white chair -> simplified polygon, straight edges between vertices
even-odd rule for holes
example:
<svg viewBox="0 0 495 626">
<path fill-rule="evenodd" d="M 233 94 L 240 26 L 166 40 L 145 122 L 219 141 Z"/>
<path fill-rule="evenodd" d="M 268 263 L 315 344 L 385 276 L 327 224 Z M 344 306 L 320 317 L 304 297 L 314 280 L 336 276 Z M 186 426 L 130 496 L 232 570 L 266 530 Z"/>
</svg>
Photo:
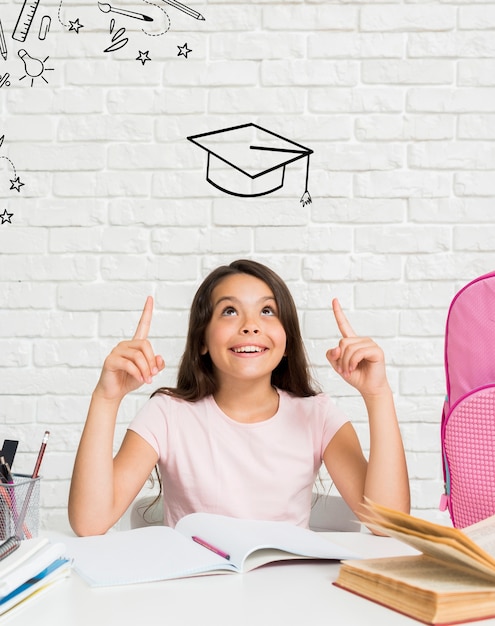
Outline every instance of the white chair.
<svg viewBox="0 0 495 626">
<path fill-rule="evenodd" d="M 342 498 L 338 495 L 318 494 L 314 493 L 310 521 L 310 528 L 315 531 L 336 531 L 359 532 L 361 528 L 358 519 Z M 130 528 L 138 528 L 151 525 L 164 525 L 162 496 L 158 497 L 152 495 L 138 497 L 131 506 L 129 517 Z"/>
</svg>

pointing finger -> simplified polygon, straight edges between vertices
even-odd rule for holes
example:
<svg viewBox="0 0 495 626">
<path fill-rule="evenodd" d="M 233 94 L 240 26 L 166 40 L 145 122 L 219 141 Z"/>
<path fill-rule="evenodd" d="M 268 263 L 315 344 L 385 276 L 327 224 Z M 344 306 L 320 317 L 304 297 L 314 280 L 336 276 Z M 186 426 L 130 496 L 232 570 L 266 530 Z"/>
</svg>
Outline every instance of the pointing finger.
<svg viewBox="0 0 495 626">
<path fill-rule="evenodd" d="M 340 305 L 339 301 L 335 298 L 332 302 L 332 306 L 334 315 L 339 329 L 341 333 L 344 338 L 349 337 L 356 337 L 356 334 L 353 329 L 346 317 Z"/>
<path fill-rule="evenodd" d="M 137 326 L 133 339 L 147 339 L 151 324 L 152 315 L 153 311 L 153 298 L 150 296 L 148 296 L 142 312 L 141 317 Z"/>
</svg>

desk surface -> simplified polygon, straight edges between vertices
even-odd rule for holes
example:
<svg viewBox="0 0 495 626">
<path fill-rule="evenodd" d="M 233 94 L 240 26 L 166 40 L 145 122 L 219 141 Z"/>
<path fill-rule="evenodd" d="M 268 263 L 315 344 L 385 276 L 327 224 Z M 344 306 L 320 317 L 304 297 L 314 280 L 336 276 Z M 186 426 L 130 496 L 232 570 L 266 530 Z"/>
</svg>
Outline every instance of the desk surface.
<svg viewBox="0 0 495 626">
<path fill-rule="evenodd" d="M 418 625 L 416 621 L 337 588 L 331 583 L 337 578 L 339 562 L 298 561 L 273 564 L 242 574 L 215 575 L 145 584 L 101 589 L 90 588 L 73 571 L 70 577 L 1 618 L 0 624 L 11 626 L 87 626 L 91 624 L 104 624 L 110 626 L 150 625 L 163 623 L 169 626 L 196 626 L 201 623 L 219 626 L 262 626 L 269 625 L 300 626 L 304 624 L 330 624 L 350 626 L 381 626 L 385 623 L 399 626 Z M 410 553 L 409 548 L 390 538 L 377 537 L 364 533 L 325 533 L 330 538 L 336 539 L 366 557 L 387 556 Z M 495 626 L 495 619 L 476 623 Z"/>
</svg>

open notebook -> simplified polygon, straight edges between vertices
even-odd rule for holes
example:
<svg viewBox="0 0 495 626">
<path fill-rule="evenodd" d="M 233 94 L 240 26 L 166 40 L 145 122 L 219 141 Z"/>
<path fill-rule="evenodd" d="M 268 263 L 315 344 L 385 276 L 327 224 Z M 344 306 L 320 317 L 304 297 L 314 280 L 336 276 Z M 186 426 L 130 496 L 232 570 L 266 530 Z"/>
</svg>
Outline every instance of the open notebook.
<svg viewBox="0 0 495 626">
<path fill-rule="evenodd" d="M 153 526 L 119 532 L 113 532 L 100 536 L 65 539 L 67 556 L 74 559 L 74 570 L 92 586 L 113 586 L 185 577 L 205 574 L 245 572 L 270 562 L 299 558 L 338 560 L 345 558 L 357 558 L 356 554 L 337 543 L 328 541 L 317 533 L 285 522 L 246 520 L 204 513 L 195 513 L 182 518 L 174 529 L 163 526 Z"/>
</svg>

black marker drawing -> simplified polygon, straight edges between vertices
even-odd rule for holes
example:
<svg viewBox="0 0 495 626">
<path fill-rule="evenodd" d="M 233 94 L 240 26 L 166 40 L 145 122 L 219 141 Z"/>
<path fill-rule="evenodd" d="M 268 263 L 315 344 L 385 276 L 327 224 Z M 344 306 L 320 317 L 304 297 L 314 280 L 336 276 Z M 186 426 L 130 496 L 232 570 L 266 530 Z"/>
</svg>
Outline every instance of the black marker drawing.
<svg viewBox="0 0 495 626">
<path fill-rule="evenodd" d="M 161 31 L 155 33 L 142 29 L 142 32 L 149 36 L 157 37 L 165 34 L 169 31 L 171 26 L 171 22 L 167 12 L 160 6 L 147 0 L 142 0 L 147 4 L 151 6 L 156 8 L 163 13 L 165 20 L 165 25 Z"/>
<path fill-rule="evenodd" d="M 19 80 L 22 80 L 28 76 L 31 78 L 31 87 L 33 87 L 35 78 L 41 78 L 45 83 L 49 83 L 44 76 L 44 72 L 53 70 L 55 68 L 48 68 L 44 66 L 49 57 L 48 56 L 42 60 L 32 57 L 28 53 L 25 49 L 19 49 L 18 55 L 24 63 L 25 73 Z"/>
<path fill-rule="evenodd" d="M 78 33 L 79 35 L 79 30 L 85 26 L 79 22 L 79 18 L 75 18 L 77 19 L 73 21 L 69 20 L 69 31 L 75 31 L 77 35 Z"/>
<path fill-rule="evenodd" d="M 187 43 L 186 43 L 182 46 L 177 46 L 179 50 L 177 57 L 178 56 L 184 56 L 187 60 L 189 52 L 192 52 L 192 50 L 187 47 Z"/>
<path fill-rule="evenodd" d="M 42 41 L 45 40 L 46 37 L 49 31 L 51 24 L 51 17 L 48 15 L 44 15 L 41 21 L 38 35 L 38 39 Z"/>
<path fill-rule="evenodd" d="M 11 187 L 10 185 L 10 190 L 15 190 L 19 192 L 20 194 L 20 188 L 25 184 L 21 182 L 19 177 L 18 175 L 15 179 L 11 180 L 10 179 Z"/>
<path fill-rule="evenodd" d="M 0 75 L 0 88 L 4 87 L 2 86 L 7 86 L 7 87 L 11 85 L 10 81 L 8 79 L 10 78 L 10 74 L 7 72 L 3 75 L 4 76 Z"/>
<path fill-rule="evenodd" d="M 98 6 L 101 11 L 105 13 L 111 12 L 129 17 L 140 20 L 147 21 L 153 21 L 152 17 L 132 11 L 124 9 L 117 8 L 107 3 L 98 2 Z"/>
<path fill-rule="evenodd" d="M 17 174 L 15 166 L 11 159 L 6 156 L 0 156 L 0 159 L 5 159 L 11 166 L 14 173 L 14 179 L 10 179 L 11 187 L 10 185 L 10 190 L 16 190 L 20 193 L 20 187 L 24 186 L 24 183 L 21 182 L 19 177 Z M 0 137 L 0 147 L 2 146 L 5 138 L 5 134 Z"/>
<path fill-rule="evenodd" d="M 0 18 L 0 53 L 4 60 L 7 60 L 8 53 L 7 48 L 5 36 L 2 23 Z"/>
<path fill-rule="evenodd" d="M 8 223 L 12 223 L 11 220 L 12 216 L 13 218 L 13 213 L 8 213 L 6 208 L 1 215 L 0 213 L 1 224 Z"/>
<path fill-rule="evenodd" d="M 135 59 L 142 62 L 142 66 L 143 65 L 147 62 L 145 61 L 151 61 L 151 59 L 149 56 L 149 51 L 144 51 L 146 52 L 139 51 L 138 57 Z"/>
<path fill-rule="evenodd" d="M 73 20 L 69 20 L 69 23 L 63 22 L 61 18 L 61 12 L 63 1 L 64 0 L 60 0 L 57 14 L 58 20 L 62 26 L 69 29 L 69 31 L 73 31 L 79 34 L 79 29 L 84 27 L 84 25 L 80 24 L 79 19 Z"/>
<path fill-rule="evenodd" d="M 115 32 L 112 37 L 112 44 L 103 51 L 106 52 L 112 52 L 120 49 L 125 46 L 128 42 L 128 38 L 124 37 L 126 29 L 122 27 Z M 115 20 L 112 18 L 110 22 L 110 34 L 112 34 L 114 30 L 115 26 Z"/>
<path fill-rule="evenodd" d="M 12 34 L 12 38 L 17 41 L 24 42 L 30 29 L 35 14 L 39 4 L 39 0 L 24 0 L 23 6 L 21 8 L 14 30 Z"/>
<path fill-rule="evenodd" d="M 189 7 L 181 3 L 176 0 L 162 0 L 167 4 L 187 14 L 195 19 L 204 21 L 206 19 L 200 13 Z"/>
<path fill-rule="evenodd" d="M 283 187 L 286 166 L 302 158 L 306 158 L 306 171 L 305 190 L 301 200 L 303 207 L 312 202 L 308 189 L 309 167 L 309 159 L 313 150 L 257 125 L 253 122 L 187 137 L 186 138 L 207 152 L 206 180 L 216 188 L 230 195 L 245 197 L 255 197 L 269 194 Z"/>
</svg>

